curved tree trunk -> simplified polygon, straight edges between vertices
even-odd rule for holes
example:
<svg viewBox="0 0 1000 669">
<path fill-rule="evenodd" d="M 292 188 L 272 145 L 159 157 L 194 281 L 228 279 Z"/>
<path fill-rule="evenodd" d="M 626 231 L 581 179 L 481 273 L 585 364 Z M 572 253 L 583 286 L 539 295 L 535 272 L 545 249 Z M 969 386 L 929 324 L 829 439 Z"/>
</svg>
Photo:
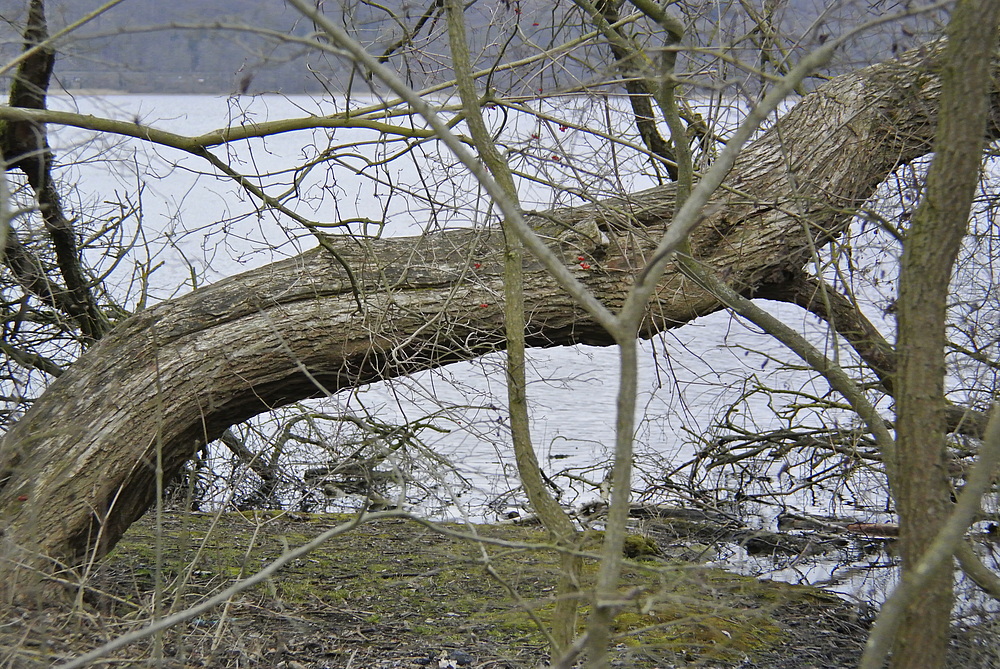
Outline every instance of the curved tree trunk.
<svg viewBox="0 0 1000 669">
<path fill-rule="evenodd" d="M 340 265 L 321 248 L 223 281 L 143 311 L 117 327 L 61 376 L 0 442 L 0 513 L 6 562 L 52 572 L 57 563 L 72 567 L 105 554 L 154 499 L 157 449 L 161 449 L 164 476 L 170 478 L 201 444 L 218 438 L 227 427 L 284 404 L 473 357 L 504 347 L 502 315 L 502 240 L 498 231 L 451 231 L 419 237 L 376 240 L 342 239 L 337 248 L 359 279 L 357 297 Z M 840 234 L 856 210 L 896 165 L 927 152 L 934 127 L 936 46 L 906 58 L 833 80 L 799 102 L 781 121 L 746 150 L 717 199 L 720 206 L 695 234 L 691 248 L 737 290 L 748 295 L 803 269 L 813 246 Z M 531 220 L 572 266 L 584 255 L 592 268 L 578 271 L 591 290 L 612 309 L 622 302 L 634 274 L 654 246 L 673 212 L 672 185 L 586 206 L 537 214 Z M 528 260 L 524 269 L 528 345 L 610 344 L 612 339 L 564 294 L 537 263 Z M 664 278 L 641 335 L 649 336 L 719 309 L 716 300 L 672 269 Z"/>
</svg>

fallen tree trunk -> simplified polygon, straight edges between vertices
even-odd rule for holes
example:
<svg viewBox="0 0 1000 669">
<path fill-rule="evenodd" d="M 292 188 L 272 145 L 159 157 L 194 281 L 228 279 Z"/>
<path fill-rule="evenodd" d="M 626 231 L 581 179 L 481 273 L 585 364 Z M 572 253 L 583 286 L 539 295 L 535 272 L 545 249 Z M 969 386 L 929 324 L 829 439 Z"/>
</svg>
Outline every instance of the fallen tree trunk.
<svg viewBox="0 0 1000 669">
<path fill-rule="evenodd" d="M 53 570 L 81 565 L 106 553 L 154 499 L 158 450 L 166 480 L 203 444 L 218 438 L 227 427 L 284 404 L 473 357 L 503 348 L 500 232 L 455 230 L 413 238 L 333 240 L 358 282 L 354 286 L 338 261 L 320 249 L 237 276 L 147 309 L 118 326 L 62 375 L 0 442 L 0 511 L 7 568 Z M 802 271 L 815 246 L 835 237 L 895 166 L 927 152 L 934 127 L 937 49 L 932 48 L 834 80 L 803 99 L 745 151 L 716 200 L 718 208 L 693 237 L 693 252 L 740 292 L 749 296 Z M 530 215 L 531 221 L 598 297 L 612 309 L 622 302 L 633 278 L 669 221 L 674 205 L 671 185 L 591 205 Z M 612 339 L 566 296 L 538 264 L 529 260 L 524 271 L 528 345 L 610 344 Z M 641 334 L 646 337 L 719 309 L 716 299 L 671 269 L 662 281 Z"/>
</svg>

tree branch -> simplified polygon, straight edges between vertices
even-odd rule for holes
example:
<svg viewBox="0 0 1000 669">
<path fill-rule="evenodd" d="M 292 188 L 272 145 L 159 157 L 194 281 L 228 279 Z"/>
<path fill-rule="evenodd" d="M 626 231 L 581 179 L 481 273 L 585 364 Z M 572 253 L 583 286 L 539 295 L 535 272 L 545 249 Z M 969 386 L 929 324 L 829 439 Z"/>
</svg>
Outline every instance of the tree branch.
<svg viewBox="0 0 1000 669">
<path fill-rule="evenodd" d="M 78 324 L 87 342 L 93 343 L 111 329 L 111 324 L 98 306 L 85 274 L 76 241 L 76 231 L 64 213 L 59 194 L 52 178 L 52 159 L 44 124 L 27 121 L 12 121 L 7 123 L 0 144 L 0 149 L 8 166 L 19 168 L 25 175 L 35 194 L 46 230 L 50 237 L 59 269 L 65 282 L 64 296 L 55 301 Z M 31 109 L 44 109 L 55 55 L 54 49 L 48 44 L 48 33 L 42 0 L 32 0 L 24 33 L 24 51 L 31 54 L 22 60 L 11 85 L 10 106 Z M 55 297 L 54 286 L 47 284 L 42 295 L 51 298 Z M 40 282 L 34 280 L 31 285 L 40 286 Z M 18 262 L 16 258 L 7 263 Z"/>
<path fill-rule="evenodd" d="M 501 293 L 502 239 L 497 231 L 452 230 L 422 237 L 369 240 L 363 249 L 348 237 L 337 243 L 362 288 L 364 310 L 359 312 L 344 270 L 321 249 L 231 278 L 152 307 L 123 322 L 61 375 L 23 418 L 0 441 L 0 501 L 6 558 L 49 569 L 45 555 L 73 564 L 107 551 L 150 503 L 155 477 L 155 446 L 146 436 L 160 433 L 165 476 L 172 476 L 202 443 L 218 438 L 226 428 L 265 410 L 308 397 L 474 357 L 504 347 L 502 320 L 495 296 Z M 691 238 L 692 253 L 739 293 L 748 294 L 778 277 L 801 271 L 817 241 L 834 236 L 847 225 L 842 212 L 860 206 L 898 163 L 929 152 L 938 88 L 934 67 L 940 47 L 930 45 L 903 58 L 835 79 L 801 101 L 770 130 L 749 144 L 735 163 L 714 211 Z M 535 234 L 547 241 L 562 271 L 599 298 L 603 309 L 619 309 L 674 210 L 674 186 L 665 186 L 586 206 L 527 215 Z M 547 267 L 532 258 L 525 262 L 527 346 L 615 343 L 607 330 L 569 296 Z M 656 286 L 637 334 L 646 337 L 722 308 L 717 299 L 670 267 Z M 170 413 L 162 417 L 157 387 L 170 396 Z M 591 270 L 580 269 L 577 255 L 596 258 Z M 790 194 L 788 171 L 793 169 L 798 190 Z M 795 199 L 796 215 L 782 205 Z"/>
<path fill-rule="evenodd" d="M 783 277 L 779 283 L 765 284 L 756 290 L 754 297 L 796 304 L 827 322 L 855 351 L 877 377 L 885 390 L 890 394 L 894 394 L 894 381 L 898 360 L 895 348 L 860 310 L 854 300 L 816 278 L 802 272 Z M 944 408 L 946 425 L 949 432 L 982 439 L 988 418 L 987 413 L 971 408 L 949 404 Z"/>
</svg>

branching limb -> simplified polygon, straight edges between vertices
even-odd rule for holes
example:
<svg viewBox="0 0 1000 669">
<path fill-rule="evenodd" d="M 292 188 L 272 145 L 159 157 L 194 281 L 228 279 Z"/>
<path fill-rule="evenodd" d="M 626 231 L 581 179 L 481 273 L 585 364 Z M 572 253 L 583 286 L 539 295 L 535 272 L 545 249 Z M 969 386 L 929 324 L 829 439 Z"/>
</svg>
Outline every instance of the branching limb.
<svg viewBox="0 0 1000 669">
<path fill-rule="evenodd" d="M 591 20 L 604 36 L 615 59 L 615 64 L 622 76 L 622 84 L 626 90 L 635 125 L 643 142 L 650 152 L 661 160 L 671 180 L 678 180 L 676 147 L 662 137 L 657 127 L 657 120 L 651 103 L 657 84 L 653 78 L 654 64 L 636 42 L 622 32 L 621 19 L 616 3 L 602 0 L 600 8 L 589 0 L 573 0 L 576 4 L 588 14 Z"/>
<path fill-rule="evenodd" d="M 802 272 L 788 277 L 780 283 L 766 284 L 755 292 L 754 297 L 779 301 L 795 304 L 824 320 L 844 339 L 875 374 L 886 391 L 893 395 L 895 385 L 894 381 L 898 360 L 895 348 L 860 310 L 854 300 L 818 279 Z M 951 432 L 981 439 L 985 431 L 987 416 L 983 412 L 949 403 L 944 409 L 947 429 Z"/>
<path fill-rule="evenodd" d="M 843 369 L 825 356 L 800 334 L 744 297 L 740 295 L 722 281 L 710 270 L 687 257 L 679 257 L 679 263 L 683 271 L 714 294 L 729 308 L 759 326 L 791 350 L 825 378 L 832 388 L 844 396 L 865 423 L 875 439 L 891 480 L 894 473 L 894 440 L 883 419 L 855 382 Z"/>
<path fill-rule="evenodd" d="M 404 47 L 412 43 L 414 39 L 423 29 L 431 19 L 440 13 L 444 5 L 444 0 L 432 0 L 413 28 L 405 30 L 405 34 L 398 40 L 387 47 L 379 57 L 378 61 L 383 63 L 389 60 L 392 55 Z"/>
<path fill-rule="evenodd" d="M 896 353 L 892 345 L 860 310 L 855 302 L 820 279 L 803 273 L 787 277 L 780 283 L 766 284 L 754 293 L 754 297 L 779 301 L 795 304 L 824 320 L 846 340 L 871 369 L 885 388 L 891 392 L 896 363 Z"/>
<path fill-rule="evenodd" d="M 963 571 L 973 582 L 994 599 L 1000 600 L 1000 577 L 981 560 L 968 542 L 963 540 L 956 544 L 955 555 Z"/>
<path fill-rule="evenodd" d="M 64 295 L 58 301 L 79 326 L 86 341 L 93 343 L 111 329 L 111 324 L 100 309 L 85 273 L 76 240 L 76 231 L 64 212 L 52 175 L 52 160 L 44 124 L 21 121 L 7 123 L 0 141 L 0 149 L 9 167 L 19 168 L 25 175 L 35 194 L 46 229 L 50 237 L 57 262 L 65 284 Z M 48 44 L 48 33 L 42 0 L 31 0 L 24 36 L 25 52 L 31 53 L 21 61 L 11 86 L 10 106 L 32 109 L 44 109 L 56 51 Z M 53 286 L 43 288 L 54 296 Z"/>
</svg>

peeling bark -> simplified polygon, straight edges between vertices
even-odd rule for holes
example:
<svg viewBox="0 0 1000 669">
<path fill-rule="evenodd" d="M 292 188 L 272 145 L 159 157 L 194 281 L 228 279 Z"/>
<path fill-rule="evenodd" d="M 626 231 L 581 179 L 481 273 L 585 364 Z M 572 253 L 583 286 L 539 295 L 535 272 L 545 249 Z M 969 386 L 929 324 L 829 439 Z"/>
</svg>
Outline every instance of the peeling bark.
<svg viewBox="0 0 1000 669">
<path fill-rule="evenodd" d="M 227 427 L 284 404 L 481 355 L 504 347 L 502 312 L 502 238 L 499 231 L 452 231 L 420 237 L 372 240 L 345 239 L 336 247 L 359 281 L 361 310 L 342 266 L 322 248 L 237 276 L 150 308 L 118 326 L 62 374 L 0 442 L 0 514 L 5 557 L 51 572 L 55 562 L 73 567 L 106 553 L 154 497 L 156 449 L 161 447 L 165 476 L 171 477 L 203 443 L 219 438 Z M 837 236 L 849 223 L 852 214 L 897 165 L 929 152 L 935 117 L 938 46 L 932 45 L 902 59 L 837 78 L 802 100 L 744 152 L 717 198 L 718 209 L 692 237 L 692 251 L 745 296 L 801 271 L 813 246 Z M 572 267 L 580 254 L 592 260 L 590 270 L 579 269 L 580 277 L 610 309 L 621 305 L 635 273 L 653 250 L 674 209 L 672 184 L 588 206 L 531 214 L 531 221 Z M 525 306 L 528 346 L 611 345 L 611 337 L 576 307 L 534 260 L 525 262 Z M 645 338 L 721 308 L 715 298 L 672 269 L 664 277 L 640 334 Z"/>
</svg>

